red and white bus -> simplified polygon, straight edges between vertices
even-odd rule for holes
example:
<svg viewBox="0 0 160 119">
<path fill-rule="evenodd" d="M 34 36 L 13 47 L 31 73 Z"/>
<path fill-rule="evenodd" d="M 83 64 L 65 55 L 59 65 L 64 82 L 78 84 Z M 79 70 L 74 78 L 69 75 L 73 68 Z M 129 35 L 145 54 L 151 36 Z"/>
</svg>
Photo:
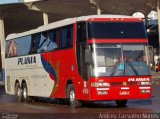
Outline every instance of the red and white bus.
<svg viewBox="0 0 160 119">
<path fill-rule="evenodd" d="M 74 107 L 79 107 L 83 101 L 104 101 L 115 100 L 118 106 L 124 106 L 129 99 L 147 99 L 151 98 L 151 78 L 149 69 L 148 52 L 148 42 L 143 20 L 141 19 L 127 16 L 111 15 L 95 15 L 91 16 L 86 16 L 68 19 L 52 23 L 48 25 L 40 27 L 36 29 L 22 33 L 9 35 L 6 40 L 5 61 L 5 85 L 7 94 L 17 95 L 19 101 L 27 101 L 29 97 L 45 97 L 63 99 L 69 99 L 70 105 Z"/>
</svg>

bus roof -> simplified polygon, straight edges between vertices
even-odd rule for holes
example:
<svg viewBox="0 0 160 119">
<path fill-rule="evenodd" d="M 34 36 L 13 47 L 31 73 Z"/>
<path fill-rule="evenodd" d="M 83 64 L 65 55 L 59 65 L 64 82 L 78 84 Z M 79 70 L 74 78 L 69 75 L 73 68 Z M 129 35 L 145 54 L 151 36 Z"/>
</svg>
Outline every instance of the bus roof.
<svg viewBox="0 0 160 119">
<path fill-rule="evenodd" d="M 49 25 L 44 25 L 39 27 L 35 29 L 20 33 L 14 33 L 7 36 L 6 40 L 14 39 L 17 38 L 33 34 L 41 32 L 48 30 L 50 30 L 54 28 L 62 27 L 63 26 L 72 24 L 76 22 L 82 21 L 86 21 L 92 18 L 134 18 L 136 17 L 121 15 L 91 15 L 87 16 L 83 16 L 74 18 L 70 18 L 63 20 L 62 20 L 48 24 Z"/>
</svg>

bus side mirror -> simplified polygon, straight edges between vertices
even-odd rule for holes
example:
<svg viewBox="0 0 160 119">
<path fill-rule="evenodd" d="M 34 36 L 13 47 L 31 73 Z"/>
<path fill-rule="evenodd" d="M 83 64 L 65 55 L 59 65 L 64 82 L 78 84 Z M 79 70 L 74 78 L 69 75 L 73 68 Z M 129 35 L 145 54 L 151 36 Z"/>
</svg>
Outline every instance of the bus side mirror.
<svg viewBox="0 0 160 119">
<path fill-rule="evenodd" d="M 86 64 L 90 64 L 91 62 L 91 52 L 89 48 L 87 47 L 85 50 L 85 62 Z"/>
</svg>

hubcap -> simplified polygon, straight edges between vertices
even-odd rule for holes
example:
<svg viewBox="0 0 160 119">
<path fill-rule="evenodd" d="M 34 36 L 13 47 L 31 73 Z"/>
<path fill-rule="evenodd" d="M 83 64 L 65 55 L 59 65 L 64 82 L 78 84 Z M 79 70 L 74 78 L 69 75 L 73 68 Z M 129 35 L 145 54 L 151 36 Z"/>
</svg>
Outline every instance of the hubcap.
<svg viewBox="0 0 160 119">
<path fill-rule="evenodd" d="M 75 100 L 75 91 L 72 89 L 70 92 L 70 102 L 74 102 Z"/>
<path fill-rule="evenodd" d="M 25 87 L 23 90 L 23 96 L 26 100 L 27 94 L 27 89 Z"/>
<path fill-rule="evenodd" d="M 17 91 L 17 96 L 20 97 L 22 93 L 22 92 L 21 88 L 18 88 Z"/>
</svg>

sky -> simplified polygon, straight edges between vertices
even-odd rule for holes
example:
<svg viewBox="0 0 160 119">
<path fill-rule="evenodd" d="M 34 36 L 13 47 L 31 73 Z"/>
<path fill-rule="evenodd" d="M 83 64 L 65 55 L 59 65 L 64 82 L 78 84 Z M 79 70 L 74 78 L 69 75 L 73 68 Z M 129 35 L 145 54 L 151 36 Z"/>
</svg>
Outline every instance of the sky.
<svg viewBox="0 0 160 119">
<path fill-rule="evenodd" d="M 0 4 L 11 3 L 18 2 L 18 0 L 0 0 Z"/>
</svg>

